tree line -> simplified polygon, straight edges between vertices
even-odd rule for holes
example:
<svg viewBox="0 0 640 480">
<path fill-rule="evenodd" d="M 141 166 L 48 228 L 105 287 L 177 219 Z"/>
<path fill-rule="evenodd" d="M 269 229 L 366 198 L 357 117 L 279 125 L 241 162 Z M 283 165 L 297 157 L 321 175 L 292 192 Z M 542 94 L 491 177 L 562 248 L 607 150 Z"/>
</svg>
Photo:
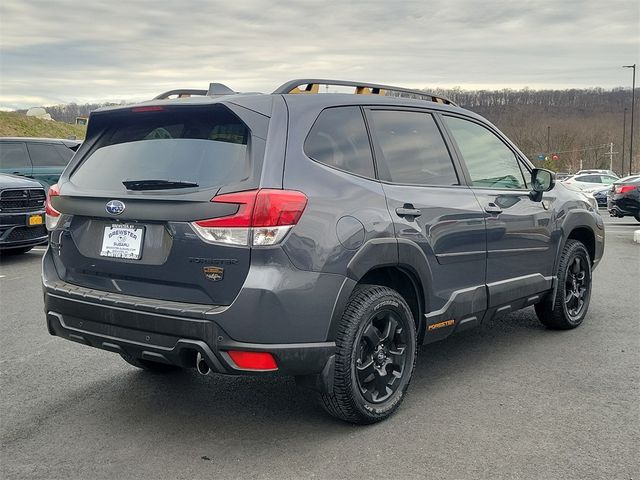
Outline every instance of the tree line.
<svg viewBox="0 0 640 480">
<path fill-rule="evenodd" d="M 609 169 L 610 165 L 609 155 L 610 143 L 614 143 L 612 169 L 620 175 L 626 175 L 629 170 L 629 157 L 631 110 L 631 89 L 616 88 L 609 90 L 600 88 L 555 90 L 507 89 L 491 91 L 485 90 L 439 89 L 427 89 L 434 94 L 446 97 L 462 107 L 469 109 L 487 118 L 501 130 L 537 165 L 563 172 L 574 172 L 581 168 Z M 634 129 L 634 159 L 632 169 L 635 173 L 640 170 L 640 136 L 639 113 L 637 107 Z M 542 155 L 550 160 L 537 160 Z M 555 153 L 559 160 L 551 160 Z M 624 121 L 624 109 L 628 109 Z M 636 98 L 640 91 L 636 88 Z"/>
<path fill-rule="evenodd" d="M 629 153 L 631 109 L 631 90 L 622 88 L 606 89 L 599 88 L 554 90 L 511 89 L 493 90 L 476 90 L 425 88 L 431 93 L 448 98 L 457 104 L 487 118 L 501 130 L 536 164 L 557 171 L 574 172 L 581 168 L 609 168 L 609 143 L 614 143 L 613 170 L 622 175 L 629 171 Z M 45 107 L 54 120 L 75 124 L 76 117 L 88 116 L 91 111 L 108 104 L 95 103 L 81 105 L 71 104 Z M 633 172 L 640 171 L 640 113 L 636 107 Z M 625 108 L 627 109 L 625 130 L 623 130 Z M 538 161 L 540 155 L 550 159 Z M 551 159 L 554 154 L 558 155 L 558 160 Z"/>
</svg>

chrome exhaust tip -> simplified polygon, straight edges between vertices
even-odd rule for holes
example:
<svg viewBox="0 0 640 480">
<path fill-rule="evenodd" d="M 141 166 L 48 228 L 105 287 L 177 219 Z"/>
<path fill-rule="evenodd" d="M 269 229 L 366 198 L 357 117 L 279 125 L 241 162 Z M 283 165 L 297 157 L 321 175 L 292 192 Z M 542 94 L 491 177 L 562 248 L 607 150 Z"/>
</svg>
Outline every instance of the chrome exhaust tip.
<svg viewBox="0 0 640 480">
<path fill-rule="evenodd" d="M 211 370 L 205 359 L 200 352 L 197 353 L 196 364 L 196 370 L 202 375 L 208 375 L 211 371 Z"/>
</svg>

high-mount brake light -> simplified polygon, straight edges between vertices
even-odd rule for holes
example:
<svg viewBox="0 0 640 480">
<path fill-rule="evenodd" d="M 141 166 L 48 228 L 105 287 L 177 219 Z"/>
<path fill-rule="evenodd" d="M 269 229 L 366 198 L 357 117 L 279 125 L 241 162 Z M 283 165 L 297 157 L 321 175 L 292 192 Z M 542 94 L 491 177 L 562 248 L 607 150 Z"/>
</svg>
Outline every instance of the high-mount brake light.
<svg viewBox="0 0 640 480">
<path fill-rule="evenodd" d="M 192 222 L 191 226 L 202 239 L 211 243 L 219 243 L 237 245 L 267 246 L 279 243 L 299 220 L 307 204 L 307 198 L 304 193 L 296 191 L 272 189 L 263 189 L 218 195 L 210 200 L 215 203 L 238 204 L 238 209 L 234 214 L 217 218 Z"/>
<path fill-rule="evenodd" d="M 52 197 L 59 196 L 60 194 L 58 184 L 53 184 L 55 185 L 50 186 L 45 203 L 45 220 L 47 230 L 52 230 L 56 228 L 59 221 L 61 217 L 61 213 L 55 209 L 52 205 L 51 201 Z"/>
<path fill-rule="evenodd" d="M 149 112 L 164 111 L 164 107 L 160 106 L 143 106 L 141 107 L 133 107 L 131 110 L 132 112 L 137 113 Z"/>
</svg>

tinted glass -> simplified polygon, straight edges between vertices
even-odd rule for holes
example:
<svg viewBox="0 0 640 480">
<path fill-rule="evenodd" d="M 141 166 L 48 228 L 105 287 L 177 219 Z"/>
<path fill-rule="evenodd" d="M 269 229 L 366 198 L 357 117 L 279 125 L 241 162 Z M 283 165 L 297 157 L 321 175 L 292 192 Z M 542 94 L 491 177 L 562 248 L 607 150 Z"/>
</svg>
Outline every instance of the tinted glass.
<svg viewBox="0 0 640 480">
<path fill-rule="evenodd" d="M 7 169 L 14 168 L 18 169 L 31 168 L 31 165 L 25 145 L 19 142 L 11 143 L 13 142 L 0 142 L 0 168 Z"/>
<path fill-rule="evenodd" d="M 71 181 L 83 187 L 100 190 L 125 190 L 122 181 L 157 180 L 194 183 L 203 188 L 233 184 L 248 178 L 250 174 L 250 162 L 247 150 L 250 136 L 248 128 L 239 118 L 223 107 L 208 107 L 195 109 L 182 109 L 170 112 L 131 113 L 106 130 L 97 146 L 81 164 L 71 177 Z"/>
<path fill-rule="evenodd" d="M 610 176 L 601 176 L 601 183 L 608 184 L 608 185 L 612 184 L 618 180 L 618 178 Z"/>
<path fill-rule="evenodd" d="M 591 183 L 601 183 L 599 175 L 581 175 L 583 176 L 578 176 L 574 178 L 575 181 Z"/>
<path fill-rule="evenodd" d="M 31 157 L 32 163 L 34 167 L 64 167 L 68 164 L 68 159 L 66 159 L 59 154 L 57 148 L 58 145 L 45 143 L 28 143 L 27 146 Z"/>
<path fill-rule="evenodd" d="M 492 188 L 525 189 L 527 185 L 517 159 L 512 151 L 496 135 L 486 128 L 476 123 L 455 117 L 445 116 L 445 121 L 453 136 L 460 150 L 469 171 L 473 185 Z"/>
<path fill-rule="evenodd" d="M 55 145 L 56 149 L 61 156 L 63 157 L 67 164 L 69 162 L 77 149 L 77 147 L 74 147 L 74 149 L 72 149 L 64 145 Z"/>
<path fill-rule="evenodd" d="M 457 185 L 458 181 L 450 156 L 440 132 L 432 116 L 426 113 L 403 111 L 375 110 L 371 112 L 373 134 L 382 152 L 381 171 L 387 180 L 397 183 L 427 185 Z"/>
<path fill-rule="evenodd" d="M 310 158 L 327 165 L 359 175 L 371 178 L 375 177 L 371 150 L 362 114 L 359 107 L 339 107 L 324 110 L 319 116 L 308 135 L 304 145 L 305 152 Z"/>
</svg>

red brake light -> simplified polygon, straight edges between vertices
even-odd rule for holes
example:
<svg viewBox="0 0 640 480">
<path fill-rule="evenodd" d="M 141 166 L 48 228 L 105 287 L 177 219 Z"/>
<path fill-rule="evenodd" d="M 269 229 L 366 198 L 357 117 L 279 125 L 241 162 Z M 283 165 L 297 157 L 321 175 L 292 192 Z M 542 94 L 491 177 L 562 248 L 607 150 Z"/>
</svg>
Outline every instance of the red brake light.
<svg viewBox="0 0 640 480">
<path fill-rule="evenodd" d="M 276 189 L 261 189 L 220 195 L 211 199 L 212 202 L 236 204 L 238 208 L 234 214 L 212 219 L 200 220 L 194 222 L 190 225 L 203 240 L 210 243 L 223 244 L 266 246 L 275 245 L 282 241 L 293 226 L 297 224 L 307 204 L 307 197 L 302 192 Z"/>
<path fill-rule="evenodd" d="M 232 215 L 208 220 L 195 221 L 195 223 L 202 227 L 251 227 L 251 220 L 258 191 L 254 190 L 220 195 L 211 199 L 212 202 L 219 203 L 225 203 L 238 204 L 238 211 Z"/>
<path fill-rule="evenodd" d="M 615 192 L 616 193 L 625 193 L 633 190 L 637 187 L 630 185 L 624 185 L 620 186 L 617 186 Z"/>
<path fill-rule="evenodd" d="M 227 351 L 228 354 L 236 365 L 241 369 L 248 370 L 255 370 L 270 371 L 278 369 L 276 362 L 272 354 L 265 352 L 235 351 Z"/>
<path fill-rule="evenodd" d="M 53 207 L 51 202 L 51 198 L 55 196 L 59 196 L 59 188 L 57 184 L 53 184 L 49 189 L 46 200 L 45 207 L 46 214 L 52 216 L 56 217 L 61 214 Z"/>
<path fill-rule="evenodd" d="M 307 204 L 307 197 L 302 192 L 294 191 L 267 189 L 263 189 L 258 192 L 252 220 L 252 226 L 259 227 L 284 226 L 288 226 L 297 224 Z"/>
<path fill-rule="evenodd" d="M 59 196 L 59 188 L 57 184 L 53 184 L 49 189 L 45 203 L 45 214 L 46 226 L 48 230 L 52 230 L 56 228 L 61 214 L 52 205 L 51 201 L 52 197 Z"/>
<path fill-rule="evenodd" d="M 141 107 L 135 107 L 130 110 L 133 112 L 138 113 L 147 112 L 164 111 L 164 107 L 160 106 L 143 106 Z"/>
<path fill-rule="evenodd" d="M 272 189 L 257 190 L 225 194 L 214 197 L 211 201 L 217 203 L 231 203 L 239 205 L 238 211 L 233 215 L 207 220 L 202 220 L 194 222 L 201 227 L 264 227 L 287 226 L 295 225 L 300 218 L 306 206 L 307 198 L 302 192 Z"/>
</svg>

